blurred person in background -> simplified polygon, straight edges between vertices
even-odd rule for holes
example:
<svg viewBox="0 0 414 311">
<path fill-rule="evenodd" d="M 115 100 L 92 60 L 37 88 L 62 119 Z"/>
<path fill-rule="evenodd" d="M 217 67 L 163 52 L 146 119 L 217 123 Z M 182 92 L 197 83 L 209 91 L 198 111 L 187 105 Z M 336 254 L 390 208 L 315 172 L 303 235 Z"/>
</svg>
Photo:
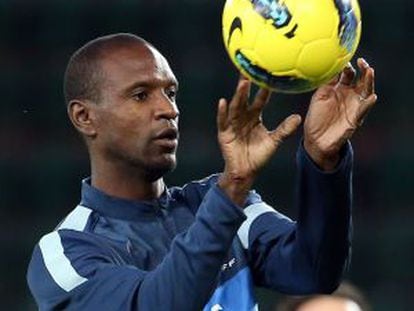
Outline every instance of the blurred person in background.
<svg viewBox="0 0 414 311">
<path fill-rule="evenodd" d="M 279 303 L 275 309 L 275 311 L 370 311 L 371 309 L 366 299 L 360 290 L 348 282 L 342 282 L 338 289 L 330 295 L 314 295 L 302 297 L 286 297 L 283 301 Z"/>
<path fill-rule="evenodd" d="M 179 137 L 178 126 L 179 111 L 176 102 L 178 82 L 167 61 L 155 47 L 141 38 L 130 34 L 115 34 L 94 39 L 74 53 L 66 69 L 64 88 L 69 118 L 86 143 L 91 160 L 91 176 L 82 182 L 81 202 L 52 232 L 42 237 L 34 249 L 27 276 L 30 289 L 40 310 L 157 310 L 164 310 L 258 310 L 252 287 L 262 286 L 293 294 L 330 293 L 338 286 L 347 263 L 350 245 L 351 202 L 352 151 L 349 140 L 376 101 L 374 89 L 374 70 L 362 59 L 358 59 L 359 79 L 351 65 L 346 67 L 339 77 L 318 89 L 313 96 L 304 124 L 304 137 L 297 154 L 298 167 L 297 202 L 299 217 L 296 223 L 267 205 L 251 188 L 259 173 L 274 154 L 282 141 L 294 132 L 302 121 L 299 115 L 291 115 L 271 132 L 262 124 L 262 112 L 270 98 L 271 92 L 261 88 L 249 104 L 250 82 L 241 77 L 232 100 L 219 100 L 217 117 L 218 139 L 224 160 L 224 172 L 180 187 L 167 187 L 162 177 L 176 167 L 176 152 Z"/>
</svg>

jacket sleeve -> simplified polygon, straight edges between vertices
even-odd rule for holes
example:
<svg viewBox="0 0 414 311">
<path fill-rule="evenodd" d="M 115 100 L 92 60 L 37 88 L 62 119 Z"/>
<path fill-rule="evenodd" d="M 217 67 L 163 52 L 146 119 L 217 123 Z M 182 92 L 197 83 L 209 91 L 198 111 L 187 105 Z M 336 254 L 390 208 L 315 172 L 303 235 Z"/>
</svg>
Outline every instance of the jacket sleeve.
<svg viewBox="0 0 414 311">
<path fill-rule="evenodd" d="M 151 271 L 146 271 L 127 265 L 112 251 L 93 235 L 89 233 L 70 230 L 57 230 L 43 237 L 34 251 L 27 275 L 29 286 L 38 304 L 40 310 L 152 310 L 160 309 L 165 310 L 201 310 L 217 285 L 218 273 L 240 225 L 246 218 L 242 210 L 234 204 L 214 185 L 207 193 L 202 201 L 194 222 L 185 233 L 179 234 L 172 242 L 170 251 L 157 268 Z"/>
<path fill-rule="evenodd" d="M 342 151 L 342 159 L 334 172 L 323 172 L 312 161 L 302 146 L 300 146 L 297 155 L 298 170 L 296 204 L 299 211 L 297 223 L 291 220 L 264 203 L 259 203 L 251 205 L 244 210 L 248 218 L 241 227 L 238 234 L 242 243 L 247 250 L 256 285 L 268 287 L 290 294 L 328 293 L 334 291 L 339 284 L 344 271 L 347 266 L 348 258 L 350 252 L 352 227 L 351 220 L 352 193 L 351 189 L 352 169 L 352 149 L 349 142 Z"/>
</svg>

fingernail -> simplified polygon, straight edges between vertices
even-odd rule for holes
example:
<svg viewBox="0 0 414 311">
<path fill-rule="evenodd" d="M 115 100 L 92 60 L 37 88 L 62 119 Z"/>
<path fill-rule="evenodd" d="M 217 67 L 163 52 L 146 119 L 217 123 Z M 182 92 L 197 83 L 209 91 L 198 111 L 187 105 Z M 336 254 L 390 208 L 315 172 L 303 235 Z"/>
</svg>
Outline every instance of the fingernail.
<svg viewBox="0 0 414 311">
<path fill-rule="evenodd" d="M 363 58 L 361 58 L 361 61 L 365 67 L 368 67 L 369 65 L 367 61 Z"/>
<path fill-rule="evenodd" d="M 241 88 L 244 88 L 248 83 L 249 82 L 245 80 L 241 80 L 239 84 L 240 89 Z"/>
</svg>

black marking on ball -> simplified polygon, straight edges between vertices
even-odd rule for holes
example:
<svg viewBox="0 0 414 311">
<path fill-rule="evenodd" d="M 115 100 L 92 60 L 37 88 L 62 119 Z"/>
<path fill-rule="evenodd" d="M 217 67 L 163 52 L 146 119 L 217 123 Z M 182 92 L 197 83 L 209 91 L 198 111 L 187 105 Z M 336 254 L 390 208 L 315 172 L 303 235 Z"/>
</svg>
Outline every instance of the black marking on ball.
<svg viewBox="0 0 414 311">
<path fill-rule="evenodd" d="M 288 26 L 292 18 L 292 16 L 289 10 L 284 1 L 278 0 L 249 0 L 251 1 L 255 11 L 261 15 L 264 19 L 272 21 L 272 25 L 277 29 L 279 29 Z"/>
<path fill-rule="evenodd" d="M 293 28 L 288 32 L 285 34 L 285 38 L 286 36 L 289 40 L 290 39 L 294 38 L 296 34 L 295 33 L 298 27 L 298 24 L 295 24 Z"/>
<path fill-rule="evenodd" d="M 355 13 L 351 4 L 353 3 L 342 0 L 335 0 L 335 5 L 337 9 L 340 18 L 338 26 L 338 37 L 339 35 L 341 45 L 345 47 L 348 51 L 351 51 L 354 43 L 356 39 L 356 30 L 358 26 L 358 21 Z"/>
<path fill-rule="evenodd" d="M 252 63 L 239 49 L 236 52 L 235 58 L 237 62 L 250 76 L 258 81 L 262 82 L 271 88 L 277 90 L 287 93 L 296 93 L 303 92 L 311 90 L 315 88 L 311 81 L 296 76 L 282 75 L 276 75 L 257 65 Z"/>
<path fill-rule="evenodd" d="M 240 29 L 241 33 L 242 31 L 242 22 L 240 18 L 239 17 L 235 17 L 233 20 L 233 21 L 230 28 L 229 35 L 228 39 L 227 46 L 229 46 L 231 38 L 233 33 L 236 29 Z"/>
</svg>

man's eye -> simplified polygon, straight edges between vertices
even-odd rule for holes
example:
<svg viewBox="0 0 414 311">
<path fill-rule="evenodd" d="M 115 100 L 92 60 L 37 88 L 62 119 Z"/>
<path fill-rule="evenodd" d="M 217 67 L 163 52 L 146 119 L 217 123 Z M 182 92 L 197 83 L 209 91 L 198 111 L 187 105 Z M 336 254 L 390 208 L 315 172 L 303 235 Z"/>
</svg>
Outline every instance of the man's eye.
<svg viewBox="0 0 414 311">
<path fill-rule="evenodd" d="M 145 100 L 148 96 L 149 95 L 145 92 L 137 92 L 139 93 L 135 93 L 133 96 L 134 99 L 138 101 L 142 101 Z"/>
<path fill-rule="evenodd" d="M 177 91 L 174 89 L 168 89 L 166 92 L 166 94 L 170 99 L 175 100 L 175 99 L 177 95 Z"/>
</svg>

